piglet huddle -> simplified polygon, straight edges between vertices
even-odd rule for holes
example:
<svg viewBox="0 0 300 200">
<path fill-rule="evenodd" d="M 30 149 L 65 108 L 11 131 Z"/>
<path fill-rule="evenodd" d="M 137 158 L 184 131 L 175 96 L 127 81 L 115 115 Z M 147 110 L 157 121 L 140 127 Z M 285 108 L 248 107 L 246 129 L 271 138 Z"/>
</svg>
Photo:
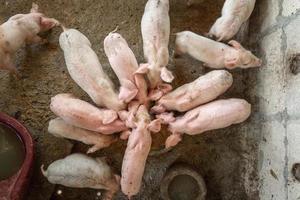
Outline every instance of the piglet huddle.
<svg viewBox="0 0 300 200">
<path fill-rule="evenodd" d="M 182 134 L 196 135 L 211 130 L 223 128 L 245 121 L 251 113 L 251 105 L 243 99 L 236 99 L 214 100 L 230 88 L 233 82 L 233 76 L 226 70 L 214 70 L 174 90 L 170 84 L 174 78 L 171 71 L 167 69 L 169 58 L 168 46 L 170 33 L 169 0 L 148 0 L 142 20 L 141 25 L 145 63 L 138 64 L 135 56 L 124 38 L 116 32 L 111 32 L 104 40 L 104 50 L 111 66 L 120 81 L 120 88 L 118 92 L 109 77 L 105 74 L 100 62 L 88 38 L 77 30 L 64 27 L 59 39 L 60 46 L 63 51 L 65 60 L 70 76 L 89 96 L 93 100 L 94 105 L 81 100 L 70 94 L 59 94 L 52 98 L 50 108 L 58 117 L 49 122 L 48 131 L 55 136 L 76 140 L 91 146 L 87 153 L 91 153 L 111 145 L 119 139 L 128 140 L 121 171 L 121 177 L 113 174 L 110 168 L 103 159 L 98 158 L 94 159 L 82 154 L 73 154 L 63 159 L 53 162 L 45 171 L 42 166 L 43 175 L 52 183 L 81 188 L 85 187 L 108 190 L 105 199 L 112 199 L 115 192 L 119 190 L 120 184 L 122 192 L 130 198 L 139 192 L 147 158 L 152 144 L 151 132 L 158 133 L 162 124 L 167 125 L 171 133 L 165 142 L 166 148 L 172 147 L 182 140 Z M 249 17 L 254 7 L 255 0 L 226 0 L 222 12 L 222 16 L 218 19 L 209 32 L 209 36 L 217 38 L 217 41 L 196 34 L 188 31 L 177 33 L 175 51 L 176 55 L 187 54 L 202 62 L 208 67 L 219 69 L 225 68 L 232 69 L 237 67 L 246 68 L 260 66 L 262 61 L 245 49 L 237 41 L 231 40 L 226 44 L 218 41 L 230 40 L 238 31 L 240 27 Z M 0 55 L 1 59 L 0 68 L 6 68 L 16 73 L 11 60 L 11 56 L 23 43 L 31 41 L 41 41 L 36 34 L 43 30 L 47 30 L 59 24 L 56 20 L 48 18 L 38 13 L 35 4 L 30 14 L 13 16 L 0 27 Z M 21 38 L 18 44 L 11 45 L 16 42 L 13 38 Z M 154 106 L 150 107 L 151 101 L 155 101 Z M 9 35 L 8 31 L 17 32 Z M 23 29 L 29 30 L 25 34 Z"/>
</svg>

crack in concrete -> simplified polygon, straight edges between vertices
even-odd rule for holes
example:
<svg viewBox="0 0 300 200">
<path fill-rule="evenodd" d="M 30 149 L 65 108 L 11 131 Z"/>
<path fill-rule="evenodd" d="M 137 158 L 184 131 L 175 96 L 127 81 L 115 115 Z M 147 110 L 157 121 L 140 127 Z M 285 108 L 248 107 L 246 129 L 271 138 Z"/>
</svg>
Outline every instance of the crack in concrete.
<svg viewBox="0 0 300 200">
<path fill-rule="evenodd" d="M 259 39 L 261 39 L 275 32 L 279 29 L 281 28 L 285 28 L 287 26 L 292 22 L 297 19 L 300 15 L 300 9 L 298 9 L 294 14 L 287 17 L 288 16 L 282 16 L 280 13 L 276 18 L 276 22 L 278 22 L 265 30 L 259 35 Z M 282 10 L 278 12 L 282 12 Z"/>
<path fill-rule="evenodd" d="M 276 18 L 276 21 L 279 26 L 282 30 L 281 41 L 281 52 L 283 55 L 283 65 L 284 65 L 283 69 L 284 77 L 284 82 L 286 86 L 288 81 L 287 77 L 287 74 L 285 69 L 286 61 L 287 40 L 286 32 L 285 31 L 285 27 L 289 24 L 291 20 L 290 21 L 289 17 L 285 17 L 282 15 L 283 9 L 283 0 L 281 0 L 277 3 L 279 3 L 279 14 Z M 285 100 L 285 109 L 282 116 L 285 118 L 283 118 L 284 134 L 284 151 L 285 149 L 284 155 L 285 153 L 284 160 L 283 176 L 284 178 L 284 186 L 285 196 L 286 200 L 290 199 L 289 198 L 288 189 L 288 160 L 289 162 L 288 153 L 288 142 L 287 123 L 287 104 Z"/>
</svg>

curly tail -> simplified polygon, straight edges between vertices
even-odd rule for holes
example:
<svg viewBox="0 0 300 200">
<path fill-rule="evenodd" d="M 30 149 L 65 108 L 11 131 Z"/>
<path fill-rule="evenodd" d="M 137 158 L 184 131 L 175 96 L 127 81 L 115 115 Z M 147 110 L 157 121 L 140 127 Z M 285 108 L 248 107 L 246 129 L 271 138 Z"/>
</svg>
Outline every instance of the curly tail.
<svg viewBox="0 0 300 200">
<path fill-rule="evenodd" d="M 44 164 L 42 164 L 40 168 L 42 173 L 46 178 L 48 174 L 47 171 L 44 170 Z"/>
<path fill-rule="evenodd" d="M 33 1 L 32 6 L 32 7 L 30 11 L 32 13 L 38 13 L 39 11 L 38 12 L 39 6 L 35 3 Z"/>
</svg>

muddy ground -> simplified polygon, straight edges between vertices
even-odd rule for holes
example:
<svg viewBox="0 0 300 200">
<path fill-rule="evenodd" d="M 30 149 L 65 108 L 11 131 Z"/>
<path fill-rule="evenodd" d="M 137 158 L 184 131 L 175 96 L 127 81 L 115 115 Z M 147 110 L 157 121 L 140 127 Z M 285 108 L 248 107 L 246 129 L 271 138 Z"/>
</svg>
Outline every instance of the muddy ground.
<svg viewBox="0 0 300 200">
<path fill-rule="evenodd" d="M 48 121 L 56 116 L 49 109 L 50 98 L 59 93 L 68 92 L 91 102 L 87 96 L 72 80 L 68 74 L 63 58 L 63 54 L 58 45 L 58 38 L 61 31 L 58 27 L 43 36 L 49 40 L 49 44 L 28 46 L 18 52 L 16 62 L 22 77 L 19 81 L 4 72 L 0 71 L 0 111 L 10 114 L 20 120 L 31 132 L 35 142 L 35 159 L 34 172 L 27 200 L 46 200 L 67 199 L 88 200 L 99 199 L 96 195 L 98 191 L 86 189 L 71 189 L 52 185 L 46 181 L 40 172 L 40 164 L 48 164 L 73 152 L 86 151 L 86 146 L 51 136 L 47 131 Z M 149 157 L 144 178 L 144 182 L 141 192 L 135 199 L 147 199 L 155 200 L 160 199 L 159 184 L 167 168 L 176 162 L 183 162 L 192 165 L 204 176 L 208 189 L 207 200 L 217 200 L 221 199 L 230 200 L 257 199 L 256 182 L 256 140 L 258 129 L 255 118 L 257 114 L 257 100 L 251 88 L 256 83 L 255 76 L 257 68 L 245 71 L 241 70 L 233 70 L 234 80 L 234 85 L 222 98 L 232 97 L 245 98 L 253 105 L 253 115 L 246 123 L 221 130 L 209 132 L 198 136 L 190 137 L 186 136 L 183 142 L 170 152 L 156 156 Z M 87 0 L 83 1 L 75 0 L 36 0 L 42 11 L 49 16 L 57 18 L 68 27 L 77 28 L 89 38 L 103 66 L 109 75 L 116 81 L 115 76 L 110 68 L 103 49 L 103 40 L 108 33 L 119 26 L 119 31 L 126 39 L 137 57 L 139 62 L 143 62 L 142 49 L 142 40 L 140 30 L 140 23 L 146 0 Z M 174 33 L 185 30 L 190 30 L 202 34 L 206 33 L 219 15 L 224 0 L 206 0 L 202 3 L 198 0 L 193 6 L 187 7 L 184 0 L 170 0 L 171 32 Z M 187 56 L 177 59 L 171 59 L 170 66 L 176 77 L 174 84 L 175 87 L 193 80 L 208 71 L 200 63 Z M 0 0 L 0 21 L 3 22 L 16 13 L 27 13 L 31 7 L 31 0 Z M 93 156 L 108 156 L 115 171 L 120 173 L 122 158 L 126 146 L 125 142 L 119 142 L 112 147 L 92 155 Z M 170 47 L 173 52 L 174 37 L 172 34 Z M 161 137 L 155 136 L 156 143 L 161 145 Z M 120 192 L 115 199 L 126 199 Z M 55 195 L 58 189 L 62 190 L 62 195 Z M 255 49 L 247 41 L 244 45 Z"/>
</svg>

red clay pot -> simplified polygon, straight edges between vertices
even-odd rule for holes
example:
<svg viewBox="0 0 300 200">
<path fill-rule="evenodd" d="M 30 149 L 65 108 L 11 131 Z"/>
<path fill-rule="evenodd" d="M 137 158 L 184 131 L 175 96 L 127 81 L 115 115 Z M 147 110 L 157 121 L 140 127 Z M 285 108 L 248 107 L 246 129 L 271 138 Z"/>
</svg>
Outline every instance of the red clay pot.
<svg viewBox="0 0 300 200">
<path fill-rule="evenodd" d="M 17 133 L 21 139 L 24 145 L 25 149 L 25 156 L 24 161 L 21 167 L 17 173 L 8 179 L 0 181 L 0 200 L 21 200 L 26 194 L 27 189 L 31 176 L 33 161 L 33 141 L 31 136 L 27 129 L 19 122 L 15 119 L 5 114 L 0 112 L 0 122 L 1 122 L 14 129 Z"/>
</svg>

